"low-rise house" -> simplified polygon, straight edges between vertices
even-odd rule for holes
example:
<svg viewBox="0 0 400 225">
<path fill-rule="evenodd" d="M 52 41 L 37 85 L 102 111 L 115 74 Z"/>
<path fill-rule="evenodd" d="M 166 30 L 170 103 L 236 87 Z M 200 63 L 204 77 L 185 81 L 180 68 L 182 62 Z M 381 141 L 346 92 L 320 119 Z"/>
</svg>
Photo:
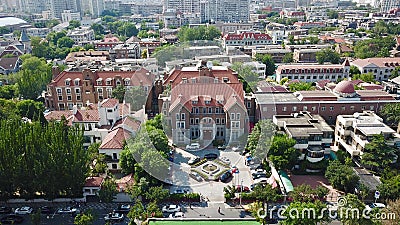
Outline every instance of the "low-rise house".
<svg viewBox="0 0 400 225">
<path fill-rule="evenodd" d="M 101 186 L 104 180 L 104 178 L 102 177 L 88 177 L 85 182 L 84 186 L 83 187 L 83 195 L 84 197 L 91 196 L 97 196 L 99 191 L 101 190 Z"/>
<path fill-rule="evenodd" d="M 267 34 L 263 34 L 260 32 L 249 31 L 239 32 L 239 31 L 236 33 L 229 33 L 224 35 L 222 39 L 223 41 L 223 47 L 225 48 L 229 46 L 249 46 L 258 45 L 256 46 L 268 45 L 272 44 L 272 38 Z"/>
<path fill-rule="evenodd" d="M 89 43 L 90 43 L 95 40 L 94 30 L 89 27 L 83 27 L 81 28 L 76 28 L 72 30 L 68 31 L 67 36 L 74 40 L 75 44 L 79 45 L 83 45 Z"/>
<path fill-rule="evenodd" d="M 22 60 L 18 57 L 12 57 L 8 58 L 0 58 L 0 74 L 7 75 L 11 73 L 15 73 L 15 72 L 19 71 L 20 68 L 22 64 Z"/>
<path fill-rule="evenodd" d="M 141 49 L 138 43 L 130 43 L 128 44 L 120 44 L 116 45 L 111 49 L 109 51 L 111 61 L 115 61 L 117 59 L 137 59 L 141 58 Z"/>
</svg>

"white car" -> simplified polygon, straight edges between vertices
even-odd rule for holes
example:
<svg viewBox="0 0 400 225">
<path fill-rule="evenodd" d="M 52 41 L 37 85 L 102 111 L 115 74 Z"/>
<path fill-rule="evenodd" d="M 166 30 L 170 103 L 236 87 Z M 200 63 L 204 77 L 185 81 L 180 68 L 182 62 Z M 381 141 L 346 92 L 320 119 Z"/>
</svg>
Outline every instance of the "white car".
<svg viewBox="0 0 400 225">
<path fill-rule="evenodd" d="M 65 207 L 67 208 L 62 208 L 58 209 L 57 213 L 62 214 L 77 214 L 81 212 L 76 208 L 70 207 Z"/>
<path fill-rule="evenodd" d="M 182 212 L 175 212 L 177 213 L 173 213 L 169 215 L 169 218 L 184 218 L 184 213 Z"/>
<path fill-rule="evenodd" d="M 162 212 L 165 213 L 173 213 L 181 211 L 181 210 L 180 206 L 176 205 L 168 205 L 170 206 L 165 206 L 162 208 Z"/>
<path fill-rule="evenodd" d="M 200 144 L 198 143 L 193 143 L 191 144 L 186 146 L 186 150 L 196 150 L 200 149 Z"/>
<path fill-rule="evenodd" d="M 115 222 L 122 221 L 124 219 L 124 215 L 120 213 L 112 212 L 114 213 L 111 213 L 107 214 L 104 218 L 105 221 L 117 221 Z"/>
<path fill-rule="evenodd" d="M 15 214 L 21 215 L 30 214 L 33 212 L 33 208 L 31 207 L 25 206 L 23 207 L 18 208 L 15 210 Z"/>
<path fill-rule="evenodd" d="M 374 208 L 384 208 L 386 207 L 385 204 L 381 203 L 372 203 L 368 205 L 366 205 L 366 209 L 371 210 Z"/>
<path fill-rule="evenodd" d="M 254 184 L 267 184 L 268 182 L 268 178 L 258 178 L 260 179 L 256 179 L 254 182 Z"/>
</svg>

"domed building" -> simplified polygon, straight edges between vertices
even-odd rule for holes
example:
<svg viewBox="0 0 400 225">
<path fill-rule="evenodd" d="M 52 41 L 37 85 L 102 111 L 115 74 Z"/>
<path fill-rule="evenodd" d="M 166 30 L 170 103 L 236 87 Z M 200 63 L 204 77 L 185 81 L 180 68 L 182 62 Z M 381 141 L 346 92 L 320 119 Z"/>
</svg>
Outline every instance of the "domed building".
<svg viewBox="0 0 400 225">
<path fill-rule="evenodd" d="M 357 93 L 356 94 L 355 89 L 353 83 L 349 81 L 345 80 L 343 80 L 337 84 L 333 90 L 334 91 L 332 92 L 341 97 L 347 98 L 351 98 L 356 97 Z"/>
</svg>

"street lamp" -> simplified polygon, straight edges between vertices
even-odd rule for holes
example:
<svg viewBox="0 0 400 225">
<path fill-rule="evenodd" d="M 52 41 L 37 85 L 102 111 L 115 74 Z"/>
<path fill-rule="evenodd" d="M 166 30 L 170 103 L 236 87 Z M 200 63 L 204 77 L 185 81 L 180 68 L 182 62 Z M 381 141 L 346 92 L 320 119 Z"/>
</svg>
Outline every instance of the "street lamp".
<svg viewBox="0 0 400 225">
<path fill-rule="evenodd" d="M 243 178 L 241 181 L 240 191 L 241 190 L 239 194 L 239 201 L 240 205 L 242 205 L 241 200 L 242 200 L 241 196 L 243 191 Z"/>
</svg>

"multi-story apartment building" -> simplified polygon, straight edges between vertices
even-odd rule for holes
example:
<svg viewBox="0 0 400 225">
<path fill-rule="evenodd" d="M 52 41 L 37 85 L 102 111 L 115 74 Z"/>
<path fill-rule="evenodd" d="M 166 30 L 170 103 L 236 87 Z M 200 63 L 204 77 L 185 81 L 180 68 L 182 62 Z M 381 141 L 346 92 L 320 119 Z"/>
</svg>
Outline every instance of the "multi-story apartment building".
<svg viewBox="0 0 400 225">
<path fill-rule="evenodd" d="M 251 46 L 255 45 L 259 46 L 266 45 L 270 45 L 272 42 L 272 38 L 267 34 L 262 34 L 261 32 L 247 31 L 242 32 L 238 31 L 237 33 L 229 33 L 224 35 L 223 40 L 223 47 L 225 48 L 229 46 Z"/>
<path fill-rule="evenodd" d="M 63 23 L 67 23 L 71 21 L 72 20 L 80 21 L 81 19 L 81 14 L 78 12 L 74 12 L 70 10 L 64 10 L 61 14 L 61 20 Z"/>
<path fill-rule="evenodd" d="M 32 37 L 33 36 L 43 38 L 45 38 L 50 31 L 49 28 L 27 28 L 26 31 L 27 35 Z"/>
<path fill-rule="evenodd" d="M 174 143 L 181 145 L 188 144 L 192 141 L 197 141 L 204 145 L 208 145 L 214 140 L 219 140 L 226 143 L 231 143 L 237 141 L 239 137 L 248 132 L 248 124 L 247 109 L 245 105 L 243 86 L 239 81 L 236 73 L 226 67 L 206 65 L 203 63 L 197 67 L 185 67 L 179 70 L 175 69 L 164 79 L 164 86 L 171 86 L 171 93 L 167 95 L 159 95 L 160 112 L 167 118 L 172 129 L 172 138 Z"/>
<path fill-rule="evenodd" d="M 254 94 L 257 107 L 256 110 L 256 116 L 257 120 L 262 119 L 272 119 L 273 115 L 289 115 L 301 111 L 308 111 L 312 114 L 318 114 L 324 118 L 328 124 L 334 124 L 338 115 L 349 114 L 353 114 L 357 112 L 361 112 L 368 110 L 378 113 L 382 109 L 385 104 L 394 103 L 399 103 L 400 101 L 395 99 L 393 96 L 384 91 L 378 90 L 355 90 L 353 82 L 347 81 L 342 81 L 336 85 L 332 85 L 326 86 L 324 91 L 299 91 L 294 93 L 282 92 L 272 92 L 258 93 Z"/>
<path fill-rule="evenodd" d="M 288 78 L 290 80 L 297 80 L 305 82 L 316 82 L 320 80 L 327 80 L 336 81 L 339 79 L 349 78 L 350 63 L 346 60 L 343 64 L 329 64 L 325 65 L 317 64 L 285 64 L 279 65 L 276 71 L 276 81 L 279 82 L 284 78 Z"/>
<path fill-rule="evenodd" d="M 311 163 L 321 162 L 326 155 L 330 155 L 331 147 L 333 140 L 334 132 L 333 130 L 320 115 L 312 115 L 308 112 L 301 111 L 290 115 L 273 115 L 273 123 L 277 126 L 279 131 L 283 131 L 291 138 L 296 140 L 295 148 L 301 153 L 299 160 L 306 160 Z M 319 170 L 314 170 L 311 168 L 307 168 L 308 172 L 319 172 Z"/>
<path fill-rule="evenodd" d="M 358 59 L 352 62 L 351 61 L 351 65 L 355 66 L 359 69 L 361 73 L 367 73 L 372 72 L 376 80 L 382 81 L 386 81 L 390 78 L 391 73 L 396 67 L 400 66 L 400 58 L 367 58 L 365 59 Z"/>
<path fill-rule="evenodd" d="M 76 28 L 73 30 L 68 31 L 67 36 L 74 40 L 75 44 L 81 45 L 84 44 L 91 42 L 95 40 L 95 37 L 93 29 L 87 28 Z"/>
<path fill-rule="evenodd" d="M 47 87 L 47 92 L 45 98 L 46 107 L 53 110 L 71 110 L 75 105 L 80 108 L 91 103 L 97 103 L 103 101 L 104 99 L 112 97 L 112 92 L 114 88 L 120 85 L 128 88 L 133 86 L 142 87 L 144 91 L 148 94 L 152 87 L 155 76 L 144 69 L 140 69 L 135 71 L 103 71 L 99 70 L 93 71 L 89 69 L 84 69 L 81 71 L 64 71 L 60 73 L 53 67 L 53 79 Z"/>
<path fill-rule="evenodd" d="M 200 12 L 201 22 L 229 22 L 233 23 L 248 22 L 249 20 L 249 4 L 248 0 L 201 0 L 200 3 Z"/>
<path fill-rule="evenodd" d="M 50 12 L 52 13 L 52 17 L 55 18 L 61 18 L 61 13 L 65 10 L 70 10 L 73 12 L 77 12 L 78 10 L 78 5 L 79 1 L 73 0 L 66 1 L 62 0 L 49 0 Z"/>
<path fill-rule="evenodd" d="M 133 59 L 137 59 L 141 58 L 141 52 L 139 44 L 135 43 L 132 43 L 128 44 L 119 44 L 115 46 L 111 49 L 109 50 L 110 54 L 110 57 L 111 61 L 115 61 L 115 59 L 126 59 L 130 58 Z"/>
<path fill-rule="evenodd" d="M 362 157 L 364 150 L 365 146 L 370 142 L 375 135 L 383 135 L 388 145 L 400 148 L 400 135 L 395 131 L 383 123 L 383 119 L 378 116 L 373 112 L 369 111 L 363 111 L 365 112 L 350 114 L 352 115 L 339 115 L 336 120 L 335 133 L 334 149 L 337 150 L 341 149 L 344 150 L 353 157 Z"/>
<path fill-rule="evenodd" d="M 79 10 L 81 13 L 83 15 L 87 13 L 89 13 L 92 18 L 96 18 L 100 16 L 103 13 L 105 6 L 104 0 L 78 0 L 80 4 Z"/>
<path fill-rule="evenodd" d="M 400 8 L 400 0 L 377 0 L 377 1 L 380 7 L 380 11 L 383 12 L 389 12 L 390 10 Z"/>
</svg>

